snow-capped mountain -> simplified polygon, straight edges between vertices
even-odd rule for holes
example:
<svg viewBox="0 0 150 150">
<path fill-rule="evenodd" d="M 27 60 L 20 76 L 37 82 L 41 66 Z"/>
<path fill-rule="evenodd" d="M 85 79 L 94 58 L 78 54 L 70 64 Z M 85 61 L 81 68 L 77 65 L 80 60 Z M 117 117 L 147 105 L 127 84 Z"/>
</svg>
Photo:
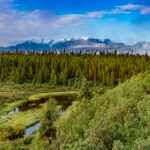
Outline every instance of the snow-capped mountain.
<svg viewBox="0 0 150 150">
<path fill-rule="evenodd" d="M 134 45 L 137 49 L 150 50 L 150 42 L 141 41 L 143 42 L 139 42 Z"/>
<path fill-rule="evenodd" d="M 103 49 L 112 47 L 114 48 L 119 46 L 123 46 L 125 44 L 121 43 L 117 43 L 113 42 L 109 39 L 104 39 L 104 40 L 93 38 L 84 38 L 76 39 L 72 38 L 68 40 L 59 41 L 55 43 L 52 41 L 50 42 L 51 48 L 58 49 L 66 48 L 69 49 L 84 48 L 96 48 Z M 54 44 L 52 45 L 51 43 L 53 42 Z"/>
<path fill-rule="evenodd" d="M 102 51 L 100 50 L 108 51 L 112 51 L 117 50 L 118 53 L 132 53 L 137 54 L 135 53 L 143 54 L 147 53 L 150 54 L 150 42 L 144 42 L 144 41 L 136 43 L 137 44 L 131 45 L 126 45 L 123 43 L 118 43 L 114 42 L 109 39 L 103 39 L 93 38 L 81 37 L 83 38 L 75 39 L 74 38 L 68 39 L 60 39 L 50 40 L 49 42 L 45 43 L 39 43 L 31 41 L 27 41 L 23 43 L 15 45 L 16 46 L 0 47 L 0 50 L 14 51 L 15 49 L 26 51 L 32 50 L 36 51 L 47 50 L 58 50 L 62 49 L 78 51 L 79 50 L 83 50 L 83 51 L 87 50 L 91 50 Z"/>
</svg>

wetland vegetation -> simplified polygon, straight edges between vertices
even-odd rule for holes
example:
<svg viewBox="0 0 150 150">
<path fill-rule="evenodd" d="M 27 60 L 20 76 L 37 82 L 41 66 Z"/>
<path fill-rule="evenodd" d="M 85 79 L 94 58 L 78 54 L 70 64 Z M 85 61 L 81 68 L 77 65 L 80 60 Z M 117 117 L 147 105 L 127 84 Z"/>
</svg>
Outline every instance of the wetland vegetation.
<svg viewBox="0 0 150 150">
<path fill-rule="evenodd" d="M 150 92 L 150 57 L 147 55 L 136 55 L 109 53 L 102 52 L 98 55 L 94 54 L 90 54 L 72 53 L 68 54 L 63 51 L 59 54 L 52 52 L 46 52 L 40 53 L 30 52 L 26 54 L 17 51 L 13 53 L 9 52 L 2 52 L 0 55 L 0 121 L 0 150 L 25 150 L 43 150 L 66 150 L 74 150 L 72 149 L 87 150 L 100 149 L 104 150 L 111 149 L 115 150 L 122 149 L 148 150 L 150 146 Z"/>
</svg>

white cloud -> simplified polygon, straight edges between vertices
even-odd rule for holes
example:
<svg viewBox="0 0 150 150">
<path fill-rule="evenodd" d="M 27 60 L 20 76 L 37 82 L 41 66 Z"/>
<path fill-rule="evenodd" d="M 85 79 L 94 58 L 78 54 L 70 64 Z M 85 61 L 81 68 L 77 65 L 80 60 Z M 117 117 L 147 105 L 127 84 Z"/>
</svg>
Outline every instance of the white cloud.
<svg viewBox="0 0 150 150">
<path fill-rule="evenodd" d="M 150 7 L 145 7 L 141 9 L 141 14 L 150 14 Z"/>
<path fill-rule="evenodd" d="M 150 6 L 140 5 L 126 4 L 128 5 L 125 5 L 117 6 L 118 9 L 126 11 L 127 10 L 139 10 L 140 12 L 140 14 L 150 14 Z"/>
<path fill-rule="evenodd" d="M 0 46 L 3 45 L 8 45 L 19 39 L 21 41 L 32 39 L 39 39 L 42 37 L 48 37 L 52 35 L 50 34 L 54 34 L 55 30 L 59 28 L 62 28 L 68 26 L 72 26 L 80 24 L 82 21 L 82 19 L 83 15 L 73 14 L 66 15 L 62 15 L 58 16 L 54 14 L 50 11 L 32 10 L 34 11 L 26 12 L 22 11 L 18 11 L 11 9 L 9 9 L 5 11 L 1 11 L 0 9 Z"/>
<path fill-rule="evenodd" d="M 95 18 L 96 17 L 97 18 L 104 17 L 102 16 L 109 13 L 106 11 L 96 11 L 94 12 L 87 12 L 89 13 L 85 14 L 85 17 Z"/>
<path fill-rule="evenodd" d="M 59 27 L 67 25 L 77 25 L 81 23 L 82 22 L 81 19 L 82 17 L 83 19 L 84 15 L 76 14 L 68 14 L 70 15 L 66 15 L 58 16 L 57 18 L 54 22 L 55 27 Z"/>
<path fill-rule="evenodd" d="M 142 5 L 136 5 L 132 4 L 129 4 L 125 5 L 117 6 L 117 8 L 120 8 L 122 10 L 135 10 L 140 9 Z"/>
<path fill-rule="evenodd" d="M 131 14 L 131 12 L 130 11 L 122 10 L 117 7 L 115 7 L 117 8 L 113 10 L 108 13 L 108 14 L 112 15 L 110 14 L 117 14 L 115 15 L 120 14 Z"/>
<path fill-rule="evenodd" d="M 150 14 L 150 7 L 141 5 L 136 5 L 130 4 L 118 6 L 112 10 L 108 11 L 97 11 L 89 12 L 82 14 L 71 14 L 57 15 L 50 11 L 42 10 L 35 10 L 28 12 L 24 11 L 20 11 L 13 9 L 12 5 L 13 0 L 0 0 L 0 45 L 5 45 L 10 44 L 19 39 L 20 41 L 32 39 L 38 39 L 42 37 L 48 38 L 49 37 L 54 34 L 55 36 L 57 30 L 58 33 L 61 29 L 65 27 L 66 28 L 80 25 L 81 24 L 87 19 L 97 18 L 101 18 L 106 15 L 128 14 L 135 10 L 139 10 L 141 14 Z"/>
<path fill-rule="evenodd" d="M 21 41 L 33 39 L 39 39 L 42 37 L 48 38 L 49 37 L 53 34 L 57 34 L 55 32 L 57 29 L 57 32 L 61 30 L 61 28 L 71 27 L 76 26 L 84 22 L 84 19 L 91 18 L 99 18 L 106 14 L 109 14 L 110 12 L 104 11 L 93 12 L 89 12 L 84 14 L 75 14 L 59 15 L 54 14 L 50 11 L 33 10 L 33 11 L 28 12 L 22 11 L 18 11 L 11 8 L 1 11 L 0 9 L 0 41 L 0 45 L 7 45 L 11 44 L 15 41 L 18 42 L 18 38 Z M 111 13 L 115 13 L 113 12 L 111 12 Z"/>
</svg>

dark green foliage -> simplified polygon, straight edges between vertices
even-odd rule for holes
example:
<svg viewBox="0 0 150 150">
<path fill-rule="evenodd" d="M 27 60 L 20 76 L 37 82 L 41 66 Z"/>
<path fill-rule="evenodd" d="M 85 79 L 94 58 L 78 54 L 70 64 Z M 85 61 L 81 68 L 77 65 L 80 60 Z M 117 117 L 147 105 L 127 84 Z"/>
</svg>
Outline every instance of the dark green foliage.
<svg viewBox="0 0 150 150">
<path fill-rule="evenodd" d="M 22 137 L 24 133 L 25 128 L 19 125 L 15 128 L 10 127 L 8 130 L 9 135 L 8 136 L 9 139 L 11 140 Z"/>
<path fill-rule="evenodd" d="M 137 73 L 146 71 L 150 66 L 150 57 L 146 55 L 135 55 L 123 54 L 117 55 L 114 53 L 105 53 L 101 52 L 99 55 L 85 54 L 72 54 L 62 53 L 59 55 L 52 52 L 40 53 L 34 53 L 30 52 L 26 54 L 21 53 L 13 53 L 4 52 L 0 54 L 0 80 L 3 81 L 11 80 L 12 81 L 19 84 L 27 82 L 42 83 L 49 83 L 52 85 L 68 85 L 69 81 L 73 81 L 76 87 L 78 88 L 78 83 L 75 81 L 81 81 L 84 77 L 88 80 L 92 81 L 94 85 L 101 85 L 112 86 L 116 85 L 120 82 L 124 81 L 132 76 Z"/>
<path fill-rule="evenodd" d="M 56 138 L 56 129 L 53 124 L 54 121 L 58 118 L 59 114 L 59 110 L 57 110 L 57 105 L 55 100 L 54 99 L 50 99 L 47 103 L 47 105 L 44 109 L 44 111 L 42 119 L 42 123 L 40 127 L 40 138 L 44 140 L 48 140 L 49 142 L 50 144 L 52 140 Z"/>
<path fill-rule="evenodd" d="M 31 144 L 31 143 L 33 139 L 33 137 L 31 136 L 27 136 L 23 139 L 23 143 L 26 145 Z"/>
<path fill-rule="evenodd" d="M 90 81 L 86 81 L 88 80 L 84 78 L 82 82 L 81 88 L 80 88 L 78 97 L 80 98 L 84 98 L 87 99 L 91 98 L 92 94 L 92 88 L 91 90 L 92 84 L 92 82 Z"/>
<path fill-rule="evenodd" d="M 122 84 L 112 90 L 108 90 L 103 96 L 95 95 L 89 102 L 81 101 L 75 102 L 60 118 L 56 123 L 57 137 L 56 142 L 59 146 L 60 149 L 65 150 L 65 149 L 69 150 L 73 149 L 84 150 L 111 150 L 111 149 L 115 150 L 134 149 L 132 150 L 143 149 L 148 150 L 150 145 L 150 132 L 149 128 L 150 122 L 150 97 L 149 93 L 150 81 L 150 73 L 145 73 L 133 78 L 129 81 Z"/>
</svg>

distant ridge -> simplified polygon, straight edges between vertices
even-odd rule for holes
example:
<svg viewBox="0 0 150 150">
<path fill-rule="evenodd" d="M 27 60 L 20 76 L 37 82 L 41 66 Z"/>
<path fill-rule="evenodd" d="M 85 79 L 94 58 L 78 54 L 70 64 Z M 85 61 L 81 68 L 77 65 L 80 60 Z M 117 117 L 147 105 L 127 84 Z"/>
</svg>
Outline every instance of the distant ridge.
<svg viewBox="0 0 150 150">
<path fill-rule="evenodd" d="M 109 39 L 104 39 L 104 40 L 96 38 L 82 38 L 76 39 L 73 38 L 69 39 L 51 40 L 49 42 L 45 43 L 39 43 L 31 41 L 27 41 L 13 46 L 4 47 L 0 47 L 0 50 L 11 51 L 19 50 L 26 51 L 36 51 L 49 50 L 53 50 L 53 49 L 57 50 L 64 49 L 77 51 L 80 50 L 95 50 L 100 51 L 102 50 L 111 52 L 112 51 L 117 50 L 118 53 L 127 53 L 127 52 L 136 54 L 137 53 L 142 54 L 146 54 L 144 53 L 150 54 L 150 42 L 144 42 L 146 41 L 139 42 L 133 45 L 127 45 L 123 43 L 118 43 L 114 42 Z"/>
<path fill-rule="evenodd" d="M 50 49 L 50 46 L 47 44 L 38 43 L 30 41 L 26 41 L 26 42 L 20 44 L 14 45 L 16 46 L 11 46 L 0 48 L 1 50 L 4 49 L 2 50 L 6 50 L 10 51 L 9 50 L 11 51 L 18 50 L 16 49 L 26 51 L 33 50 L 33 51 L 46 49 L 46 50 Z"/>
</svg>

